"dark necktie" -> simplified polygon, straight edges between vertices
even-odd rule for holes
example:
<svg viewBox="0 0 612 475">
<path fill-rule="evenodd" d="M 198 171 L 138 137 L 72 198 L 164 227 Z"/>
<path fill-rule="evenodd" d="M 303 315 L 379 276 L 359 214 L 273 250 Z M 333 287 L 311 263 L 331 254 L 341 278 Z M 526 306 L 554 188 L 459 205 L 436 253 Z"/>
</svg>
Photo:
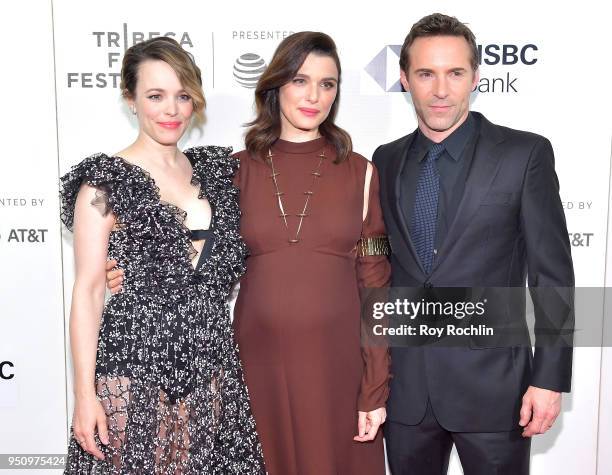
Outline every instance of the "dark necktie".
<svg viewBox="0 0 612 475">
<path fill-rule="evenodd" d="M 419 179 L 417 183 L 414 206 L 411 224 L 412 238 L 416 251 L 426 273 L 430 273 L 433 261 L 434 242 L 437 225 L 437 215 L 439 192 L 439 174 L 436 162 L 445 149 L 443 144 L 432 144 L 426 157 L 421 163 Z"/>
</svg>

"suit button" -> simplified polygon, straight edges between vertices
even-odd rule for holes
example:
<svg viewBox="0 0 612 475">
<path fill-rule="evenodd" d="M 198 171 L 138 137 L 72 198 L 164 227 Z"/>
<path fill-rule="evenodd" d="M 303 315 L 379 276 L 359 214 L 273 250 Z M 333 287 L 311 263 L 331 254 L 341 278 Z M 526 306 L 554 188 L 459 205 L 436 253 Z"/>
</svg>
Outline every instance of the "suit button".
<svg viewBox="0 0 612 475">
<path fill-rule="evenodd" d="M 424 288 L 429 288 L 427 289 L 433 288 L 433 284 L 429 282 L 426 282 L 423 284 Z"/>
</svg>

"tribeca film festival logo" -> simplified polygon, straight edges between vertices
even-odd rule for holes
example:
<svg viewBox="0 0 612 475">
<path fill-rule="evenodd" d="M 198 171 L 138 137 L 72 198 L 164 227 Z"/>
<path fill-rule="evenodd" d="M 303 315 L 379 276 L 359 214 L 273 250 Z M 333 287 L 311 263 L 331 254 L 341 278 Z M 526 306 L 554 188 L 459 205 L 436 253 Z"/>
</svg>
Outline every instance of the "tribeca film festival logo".
<svg viewBox="0 0 612 475">
<path fill-rule="evenodd" d="M 240 85 L 246 88 L 255 88 L 259 79 L 265 70 L 267 66 L 262 57 L 254 53 L 245 53 L 235 60 L 233 71 L 233 75 L 236 82 Z"/>
<path fill-rule="evenodd" d="M 151 31 L 129 31 L 127 23 L 122 23 L 122 31 L 97 31 L 91 32 L 91 40 L 95 48 L 101 49 L 106 55 L 104 66 L 109 71 L 87 72 L 67 72 L 67 88 L 118 88 L 120 83 L 120 64 L 123 52 L 133 45 L 155 37 L 164 36 L 172 37 L 184 48 L 193 48 L 193 42 L 188 32 L 171 32 Z"/>
<path fill-rule="evenodd" d="M 364 69 L 385 92 L 404 92 L 399 79 L 399 58 L 401 50 L 401 45 L 386 45 L 368 64 Z M 518 45 L 510 44 L 488 44 L 478 46 L 480 64 L 511 66 L 519 64 L 531 66 L 537 63 L 538 59 L 535 55 L 539 48 L 533 44 Z M 505 76 L 497 77 L 480 77 L 479 82 L 474 90 L 480 93 L 518 93 L 518 77 L 513 75 L 508 71 Z"/>
</svg>

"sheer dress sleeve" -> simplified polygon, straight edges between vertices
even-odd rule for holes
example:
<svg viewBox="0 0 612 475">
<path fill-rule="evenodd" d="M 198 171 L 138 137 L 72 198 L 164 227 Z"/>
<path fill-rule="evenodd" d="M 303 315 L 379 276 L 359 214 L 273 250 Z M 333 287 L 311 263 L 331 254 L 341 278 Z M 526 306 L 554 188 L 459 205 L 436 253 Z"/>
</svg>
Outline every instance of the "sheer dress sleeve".
<svg viewBox="0 0 612 475">
<path fill-rule="evenodd" d="M 92 203 L 104 216 L 112 212 L 117 216 L 121 215 L 122 206 L 120 194 L 117 189 L 121 181 L 121 170 L 114 159 L 103 154 L 96 154 L 85 159 L 73 167 L 70 171 L 60 178 L 61 220 L 69 230 L 73 230 L 74 220 L 74 214 L 77 196 L 82 185 L 86 184 L 96 188 L 96 193 Z"/>
</svg>

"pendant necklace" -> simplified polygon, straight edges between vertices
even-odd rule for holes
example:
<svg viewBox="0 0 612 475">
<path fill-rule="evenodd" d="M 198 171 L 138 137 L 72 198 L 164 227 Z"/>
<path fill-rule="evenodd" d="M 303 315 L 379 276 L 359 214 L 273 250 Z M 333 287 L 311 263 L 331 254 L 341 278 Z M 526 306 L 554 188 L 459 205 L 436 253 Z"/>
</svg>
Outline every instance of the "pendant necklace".
<svg viewBox="0 0 612 475">
<path fill-rule="evenodd" d="M 314 171 L 310 173 L 312 177 L 311 185 L 309 190 L 302 192 L 305 196 L 305 201 L 301 213 L 295 215 L 300 218 L 295 234 L 287 239 L 291 245 L 300 242 L 299 236 L 302 229 L 303 219 L 308 216 L 308 208 L 310 199 L 314 194 L 314 190 L 317 179 L 322 178 L 321 169 L 322 164 L 326 157 L 323 149 L 318 156 L 319 160 L 317 166 Z M 285 193 L 280 191 L 277 178 L 280 174 L 276 170 L 271 149 L 269 149 L 267 159 L 271 165 L 272 173 L 269 177 L 272 179 L 274 185 L 280 216 L 283 220 L 286 229 L 289 231 L 289 229 L 287 217 L 291 215 L 286 213 L 282 197 Z"/>
</svg>

